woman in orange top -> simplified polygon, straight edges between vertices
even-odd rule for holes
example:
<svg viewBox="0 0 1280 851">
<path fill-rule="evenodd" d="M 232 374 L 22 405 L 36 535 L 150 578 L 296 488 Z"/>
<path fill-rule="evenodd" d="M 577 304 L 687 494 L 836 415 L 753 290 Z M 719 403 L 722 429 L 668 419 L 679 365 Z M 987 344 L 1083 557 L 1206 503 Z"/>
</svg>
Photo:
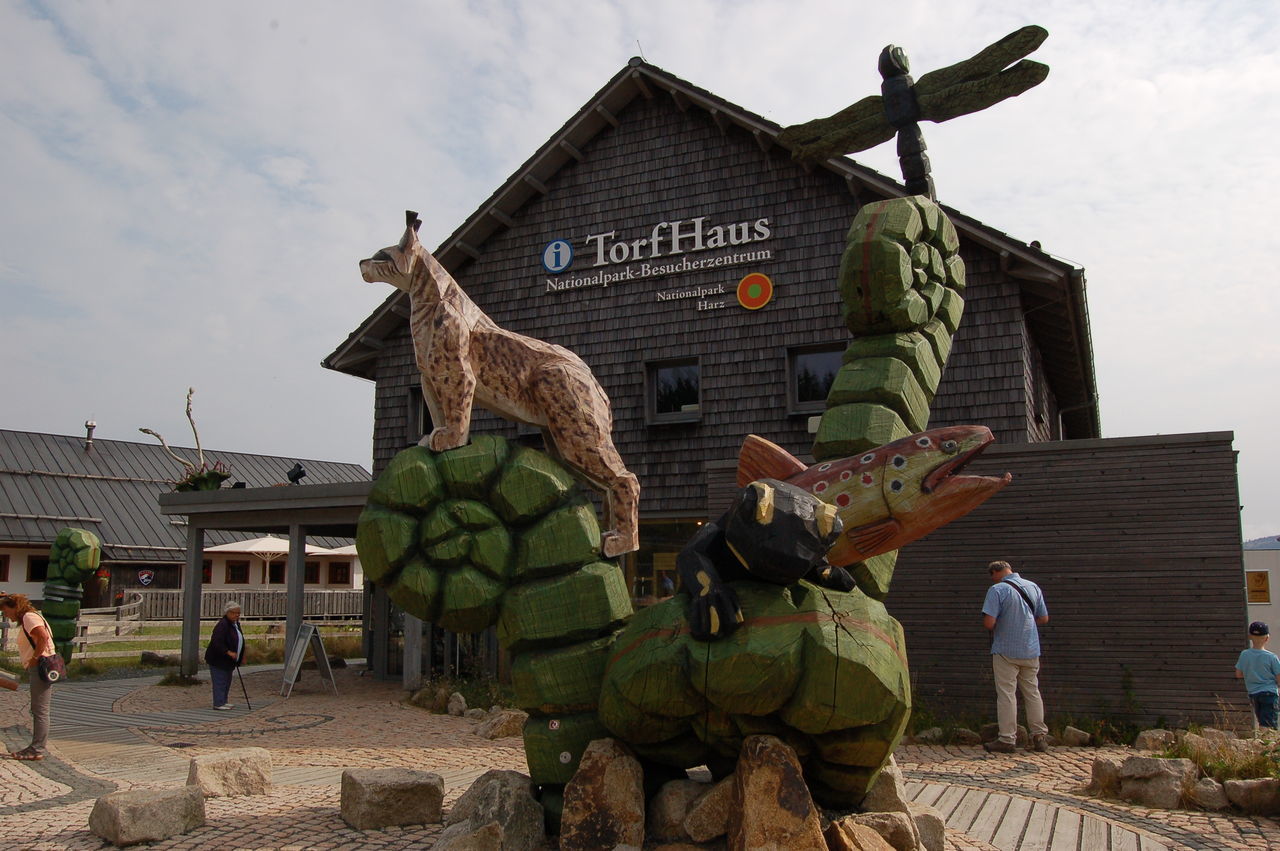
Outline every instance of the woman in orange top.
<svg viewBox="0 0 1280 851">
<path fill-rule="evenodd" d="M 33 735 L 31 744 L 25 749 L 10 753 L 8 757 L 24 760 L 44 760 L 47 740 L 52 684 L 42 681 L 36 668 L 39 657 L 52 655 L 56 652 L 49 627 L 43 616 L 36 611 L 24 594 L 5 594 L 0 596 L 0 613 L 7 618 L 20 626 L 17 638 L 21 662 L 29 675 L 31 697 L 30 702 Z"/>
</svg>

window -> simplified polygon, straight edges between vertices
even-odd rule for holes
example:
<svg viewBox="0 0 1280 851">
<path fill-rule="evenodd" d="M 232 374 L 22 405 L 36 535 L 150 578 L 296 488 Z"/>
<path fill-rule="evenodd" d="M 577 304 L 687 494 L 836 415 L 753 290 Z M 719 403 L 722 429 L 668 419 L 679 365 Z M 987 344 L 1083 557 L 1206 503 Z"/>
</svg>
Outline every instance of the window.
<svg viewBox="0 0 1280 851">
<path fill-rule="evenodd" d="M 268 564 L 268 584 L 284 584 L 286 575 L 286 562 L 274 563 Z"/>
<path fill-rule="evenodd" d="M 29 556 L 27 570 L 27 582 L 39 582 L 43 583 L 47 579 L 49 560 L 48 556 Z"/>
<path fill-rule="evenodd" d="M 0 582 L 9 582 L 9 556 L 6 554 L 0 554 Z"/>
<path fill-rule="evenodd" d="M 420 385 L 416 383 L 407 390 L 406 446 L 417 445 L 420 439 L 427 434 L 435 427 L 428 408 Z"/>
<path fill-rule="evenodd" d="M 226 564 L 226 584 L 247 584 L 249 581 L 249 561 L 245 560 L 241 561 L 229 561 Z"/>
<path fill-rule="evenodd" d="M 320 562 L 308 561 L 304 563 L 304 584 L 318 584 L 320 580 Z"/>
<path fill-rule="evenodd" d="M 825 407 L 826 400 L 841 364 L 844 350 L 844 345 L 827 345 L 819 347 L 807 347 L 788 351 L 788 381 L 789 411 L 798 413 L 821 412 Z"/>
<path fill-rule="evenodd" d="M 680 581 L 675 562 L 680 551 L 699 530 L 702 524 L 699 520 L 687 519 L 645 519 L 640 521 L 640 546 L 626 570 L 634 601 L 639 605 L 648 605 L 679 590 Z M 663 579 L 670 579 L 669 585 Z"/>
<path fill-rule="evenodd" d="M 207 559 L 202 561 L 202 576 L 201 578 L 202 584 L 210 584 L 212 581 L 212 561 Z"/>
<path fill-rule="evenodd" d="M 350 584 L 351 578 L 351 566 L 350 562 L 334 562 L 329 565 L 328 578 L 328 583 L 332 585 L 345 585 Z"/>
<path fill-rule="evenodd" d="M 652 423 L 697 421 L 700 417 L 700 366 L 696 359 L 647 363 L 646 388 L 648 421 Z"/>
</svg>

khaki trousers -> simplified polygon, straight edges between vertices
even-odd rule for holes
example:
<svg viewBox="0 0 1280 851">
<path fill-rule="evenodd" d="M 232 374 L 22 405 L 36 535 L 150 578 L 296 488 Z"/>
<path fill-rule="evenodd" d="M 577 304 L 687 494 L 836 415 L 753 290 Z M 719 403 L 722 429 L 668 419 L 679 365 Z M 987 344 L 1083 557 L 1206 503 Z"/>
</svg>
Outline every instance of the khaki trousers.
<svg viewBox="0 0 1280 851">
<path fill-rule="evenodd" d="M 992 657 L 994 678 L 997 694 L 997 712 L 999 727 L 999 740 L 1015 745 L 1017 733 L 1017 713 L 1016 692 L 1021 691 L 1029 732 L 1032 736 L 1047 734 L 1048 729 L 1044 721 L 1044 710 L 1038 687 L 1039 658 L 1016 659 L 993 653 Z"/>
<path fill-rule="evenodd" d="M 36 668 L 28 669 L 30 677 L 30 706 L 32 717 L 32 738 L 31 747 L 41 753 L 46 750 L 51 700 L 53 685 L 42 680 Z"/>
</svg>

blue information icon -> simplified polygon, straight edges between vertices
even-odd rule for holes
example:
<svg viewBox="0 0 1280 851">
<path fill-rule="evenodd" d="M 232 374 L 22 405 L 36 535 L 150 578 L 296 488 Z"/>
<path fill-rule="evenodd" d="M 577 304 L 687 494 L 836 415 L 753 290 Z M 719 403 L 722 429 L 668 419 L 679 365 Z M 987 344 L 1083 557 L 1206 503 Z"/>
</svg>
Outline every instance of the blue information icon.
<svg viewBox="0 0 1280 851">
<path fill-rule="evenodd" d="M 574 253 L 572 243 L 565 239 L 554 239 L 546 245 L 542 253 L 542 264 L 547 271 L 554 274 L 562 272 L 572 264 Z"/>
</svg>

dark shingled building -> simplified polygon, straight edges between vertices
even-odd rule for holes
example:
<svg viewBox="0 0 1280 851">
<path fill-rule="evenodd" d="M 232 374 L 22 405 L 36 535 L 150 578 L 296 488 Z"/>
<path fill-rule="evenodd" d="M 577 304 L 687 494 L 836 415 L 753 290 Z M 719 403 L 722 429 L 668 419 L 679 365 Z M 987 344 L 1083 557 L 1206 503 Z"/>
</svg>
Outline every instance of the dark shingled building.
<svg viewBox="0 0 1280 851">
<path fill-rule="evenodd" d="M 745 434 L 757 433 L 806 459 L 832 374 L 849 339 L 835 282 L 846 230 L 862 203 L 905 194 L 899 184 L 844 157 L 807 169 L 775 142 L 779 126 L 634 58 L 461 225 L 434 253 L 473 300 L 504 328 L 566 346 L 586 360 L 612 399 L 616 447 L 641 483 L 641 549 L 625 565 L 637 600 L 655 593 L 699 521 L 718 515 L 733 492 L 737 450 Z M 919 698 L 986 710 L 993 701 L 980 612 L 987 560 L 1006 556 L 1045 588 L 1054 621 L 1045 634 L 1044 692 L 1050 711 L 1178 715 L 1212 711 L 1218 691 L 1231 698 L 1233 650 L 1202 640 L 1198 653 L 1160 660 L 1176 637 L 1164 632 L 1154 648 L 1148 624 L 1132 625 L 1135 604 L 1197 616 L 1201 636 L 1233 635 L 1244 614 L 1231 434 L 1102 441 L 1083 270 L 949 208 L 967 268 L 966 311 L 930 415 L 930 426 L 975 423 L 989 426 L 1001 444 L 982 461 L 985 468 L 1015 471 L 1015 484 L 969 517 L 903 552 L 888 604 L 906 629 Z M 326 367 L 375 381 L 374 472 L 432 428 L 421 397 L 408 329 L 408 296 L 396 290 L 323 362 Z M 526 430 L 477 409 L 472 430 L 536 441 Z M 773 295 L 761 306 L 762 291 L 738 287 L 750 275 L 766 275 Z M 399 232 L 399 211 L 387 210 L 388 243 Z"/>
</svg>

